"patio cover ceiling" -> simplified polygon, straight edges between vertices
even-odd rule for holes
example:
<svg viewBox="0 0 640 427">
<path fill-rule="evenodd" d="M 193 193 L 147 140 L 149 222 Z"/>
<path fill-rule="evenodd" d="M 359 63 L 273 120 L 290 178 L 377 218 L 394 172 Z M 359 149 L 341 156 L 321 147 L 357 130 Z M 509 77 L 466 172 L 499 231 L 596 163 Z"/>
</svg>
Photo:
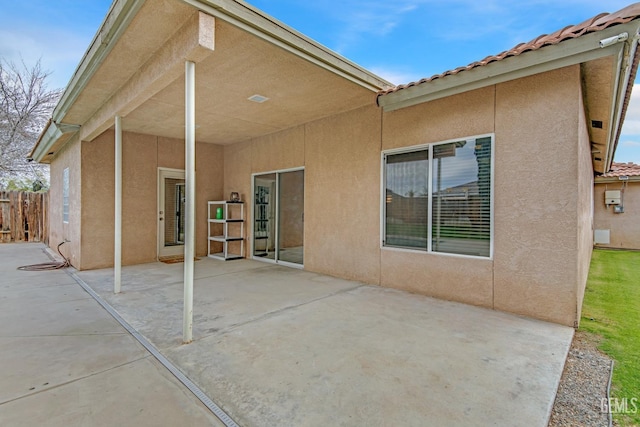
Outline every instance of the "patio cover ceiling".
<svg viewBox="0 0 640 427">
<path fill-rule="evenodd" d="M 125 131 L 183 139 L 185 102 L 184 60 L 196 61 L 196 137 L 198 141 L 220 144 L 230 144 L 283 130 L 324 117 L 374 103 L 378 91 L 392 85 L 246 4 L 230 0 L 116 0 L 54 112 L 52 122 L 42 135 L 32 154 L 36 161 L 49 162 L 77 129 L 81 140 L 90 141 L 112 126 L 116 115 L 123 116 L 122 124 Z M 269 99 L 263 103 L 251 102 L 248 98 L 257 94 Z"/>
</svg>

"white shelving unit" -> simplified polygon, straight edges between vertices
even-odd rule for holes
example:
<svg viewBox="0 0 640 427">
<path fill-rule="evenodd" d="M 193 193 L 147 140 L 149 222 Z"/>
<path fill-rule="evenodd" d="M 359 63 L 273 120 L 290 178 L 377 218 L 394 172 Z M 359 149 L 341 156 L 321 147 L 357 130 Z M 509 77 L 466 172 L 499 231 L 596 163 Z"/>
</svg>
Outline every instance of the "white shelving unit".
<svg viewBox="0 0 640 427">
<path fill-rule="evenodd" d="M 208 201 L 208 257 L 223 260 L 231 260 L 244 258 L 244 202 L 220 201 Z M 220 243 L 222 247 L 222 252 L 212 251 L 212 246 L 220 247 L 215 243 Z M 233 242 L 239 243 L 229 245 Z M 219 216 L 218 209 L 221 209 Z"/>
</svg>

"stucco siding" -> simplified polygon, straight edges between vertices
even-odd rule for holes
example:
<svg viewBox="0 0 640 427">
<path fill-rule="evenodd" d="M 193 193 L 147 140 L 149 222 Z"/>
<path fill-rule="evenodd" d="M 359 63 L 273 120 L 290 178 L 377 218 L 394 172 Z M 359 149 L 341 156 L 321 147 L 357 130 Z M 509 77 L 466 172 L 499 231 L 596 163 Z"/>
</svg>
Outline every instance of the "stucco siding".
<svg viewBox="0 0 640 427">
<path fill-rule="evenodd" d="M 441 254 L 407 251 L 384 248 L 381 254 L 381 285 L 419 293 L 435 297 L 463 302 L 486 307 L 493 307 L 493 262 L 488 259 L 477 259 Z M 382 150 L 408 147 L 494 132 L 495 88 L 493 86 L 383 114 Z"/>
<path fill-rule="evenodd" d="M 593 247 L 593 229 L 594 221 L 593 198 L 594 187 L 593 180 L 594 175 L 591 155 L 591 147 L 584 107 L 582 92 L 579 98 L 580 107 L 578 111 L 579 115 L 579 139 L 577 147 L 578 155 L 578 175 L 577 179 L 579 202 L 577 207 L 578 223 L 578 233 L 577 280 L 576 325 L 579 325 L 582 307 Z"/>
<path fill-rule="evenodd" d="M 252 140 L 252 145 L 250 162 L 252 173 L 259 173 L 300 167 L 305 164 L 305 126 L 299 126 L 288 130 Z"/>
<path fill-rule="evenodd" d="M 609 230 L 610 234 L 610 244 L 597 244 L 596 247 L 623 249 L 633 249 L 640 250 L 640 182 L 636 181 L 629 181 L 624 188 L 623 199 L 624 213 L 613 213 L 613 206 L 605 207 L 605 190 L 621 190 L 623 187 L 622 181 L 613 182 L 609 183 L 596 183 L 595 188 L 594 201 L 595 221 L 594 228 L 597 230 Z"/>
<path fill-rule="evenodd" d="M 113 265 L 114 241 L 114 187 L 115 183 L 114 166 L 114 131 L 107 131 L 93 142 L 82 142 L 83 188 L 82 237 L 82 243 L 83 261 L 79 269 L 105 268 Z"/>
<path fill-rule="evenodd" d="M 382 150 L 386 150 L 449 140 L 455 138 L 490 133 L 494 131 L 494 110 L 495 90 L 493 86 L 421 104 L 411 107 L 383 114 L 382 141 Z"/>
<path fill-rule="evenodd" d="M 578 65 L 498 85 L 496 95 L 495 218 L 494 263 L 494 308 L 573 326 L 576 313 L 576 296 L 578 244 L 578 147 L 580 75 Z"/>
<path fill-rule="evenodd" d="M 81 195 L 82 184 L 81 179 L 80 142 L 76 139 L 72 139 L 59 153 L 51 165 L 50 171 L 49 210 L 49 247 L 56 248 L 62 241 L 67 241 L 61 248 L 61 252 L 67 256 L 74 267 L 79 267 L 81 263 L 81 213 L 83 209 Z M 63 220 L 63 172 L 65 168 L 69 168 L 69 220 L 66 224 Z"/>
<path fill-rule="evenodd" d="M 380 259 L 380 142 L 381 111 L 373 105 L 312 123 L 306 126 L 306 146 L 305 247 L 309 249 L 305 256 L 305 266 L 309 270 L 370 283 L 379 283 Z"/>
<path fill-rule="evenodd" d="M 230 145 L 197 144 L 196 253 L 206 254 L 207 200 L 227 199 L 232 191 L 239 192 L 245 202 L 246 256 L 250 257 L 252 230 L 252 174 L 304 167 L 304 266 L 307 270 L 530 316 L 572 326 L 579 315 L 591 250 L 591 167 L 589 141 L 582 97 L 578 65 L 445 98 L 386 113 L 373 104 L 262 137 Z M 381 248 L 381 158 L 382 151 L 494 133 L 493 257 L 483 258 Z M 184 141 L 145 135 L 124 133 L 123 263 L 130 264 L 154 261 L 157 253 L 157 167 L 184 169 Z M 94 141 L 82 143 L 82 269 L 107 267 L 113 264 L 113 131 L 106 132 Z"/>
<path fill-rule="evenodd" d="M 123 137 L 123 252 L 123 265 L 151 262 L 157 259 L 157 232 L 158 222 L 157 191 L 158 167 L 184 169 L 184 141 L 124 132 Z M 114 212 L 114 131 L 107 131 L 92 142 L 83 142 L 83 195 L 85 206 L 82 223 L 83 253 L 82 269 L 89 269 L 113 266 Z M 198 143 L 196 149 L 197 153 L 196 170 L 196 255 L 204 256 L 207 250 L 206 227 L 206 200 L 222 199 L 223 179 L 223 148 L 217 145 Z"/>
<path fill-rule="evenodd" d="M 225 194 L 234 191 L 240 192 L 248 207 L 251 207 L 251 174 L 305 167 L 304 207 L 304 266 L 306 270 L 372 283 L 379 284 L 379 256 L 380 110 L 372 105 L 242 143 L 225 146 Z M 249 247 L 252 234 L 252 213 L 249 208 L 246 215 L 247 225 L 247 247 Z"/>
</svg>

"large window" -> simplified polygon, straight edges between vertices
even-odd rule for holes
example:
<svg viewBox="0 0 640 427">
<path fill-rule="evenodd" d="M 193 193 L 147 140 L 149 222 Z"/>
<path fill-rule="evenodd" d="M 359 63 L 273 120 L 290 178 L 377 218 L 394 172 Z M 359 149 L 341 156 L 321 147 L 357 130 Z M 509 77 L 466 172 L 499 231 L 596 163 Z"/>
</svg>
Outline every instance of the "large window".
<svg viewBox="0 0 640 427">
<path fill-rule="evenodd" d="M 491 256 L 491 243 L 492 137 L 484 136 L 457 141 L 440 143 L 401 152 L 386 153 L 384 157 L 385 179 L 384 228 L 384 246 L 414 249 L 434 252 L 487 257 Z"/>
<path fill-rule="evenodd" d="M 68 223 L 69 221 L 69 168 L 65 168 L 63 171 L 62 187 L 63 205 L 63 222 Z"/>
</svg>

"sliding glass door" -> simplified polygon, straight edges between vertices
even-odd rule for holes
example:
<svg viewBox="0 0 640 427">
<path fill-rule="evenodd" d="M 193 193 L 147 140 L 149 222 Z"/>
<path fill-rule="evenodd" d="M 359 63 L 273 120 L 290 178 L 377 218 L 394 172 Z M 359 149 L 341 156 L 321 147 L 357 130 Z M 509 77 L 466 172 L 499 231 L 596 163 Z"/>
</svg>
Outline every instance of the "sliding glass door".
<svg viewBox="0 0 640 427">
<path fill-rule="evenodd" d="M 298 266 L 303 266 L 304 230 L 304 169 L 276 172 L 266 174 L 254 175 L 253 248 L 253 258 L 279 263 L 290 264 Z"/>
</svg>

